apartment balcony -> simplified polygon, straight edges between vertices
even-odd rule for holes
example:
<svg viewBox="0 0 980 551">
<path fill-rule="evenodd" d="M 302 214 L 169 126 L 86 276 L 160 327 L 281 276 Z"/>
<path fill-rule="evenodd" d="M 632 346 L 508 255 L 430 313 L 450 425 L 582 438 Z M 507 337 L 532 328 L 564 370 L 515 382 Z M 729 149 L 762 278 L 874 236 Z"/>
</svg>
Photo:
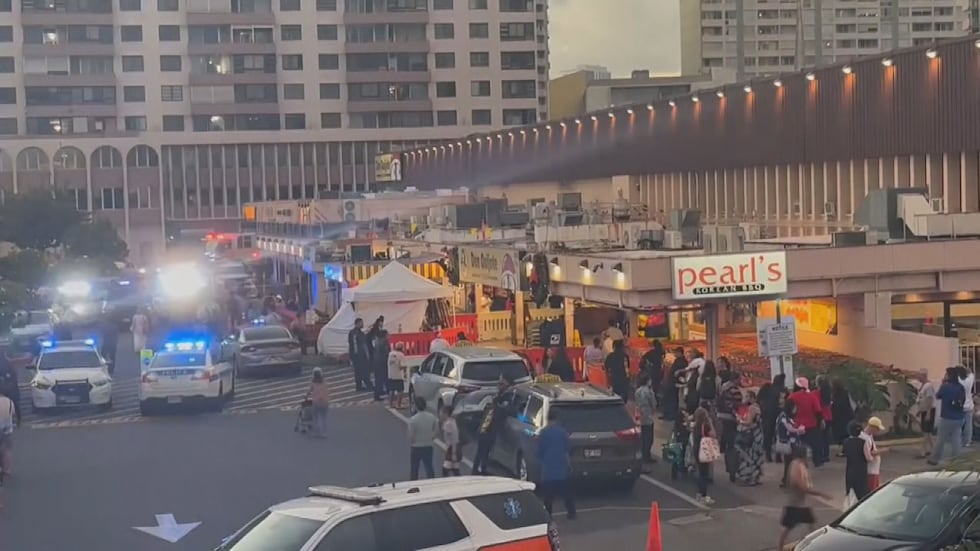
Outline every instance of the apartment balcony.
<svg viewBox="0 0 980 551">
<path fill-rule="evenodd" d="M 423 100 L 406 100 L 402 101 L 390 100 L 374 100 L 370 101 L 358 100 L 351 100 L 347 102 L 348 111 L 353 113 L 372 112 L 413 111 L 433 111 L 433 102 L 427 98 Z"/>
<path fill-rule="evenodd" d="M 431 44 L 427 41 L 405 41 L 403 42 L 349 42 L 345 43 L 344 48 L 345 53 L 428 53 L 431 49 Z"/>
<path fill-rule="evenodd" d="M 20 24 L 26 26 L 30 25 L 47 26 L 49 27 L 63 25 L 113 25 L 114 21 L 114 14 L 111 12 L 105 13 L 50 11 L 45 11 L 23 11 L 20 16 Z"/>
<path fill-rule="evenodd" d="M 345 75 L 347 83 L 397 83 L 420 82 L 431 82 L 431 73 L 428 71 L 393 71 L 377 70 L 379 71 L 347 71 Z"/>
<path fill-rule="evenodd" d="M 96 118 L 111 117 L 117 116 L 117 104 L 92 103 L 90 104 L 54 105 L 29 105 L 25 107 L 25 115 L 28 117 L 58 117 L 62 118 L 69 117 L 92 117 Z"/>
<path fill-rule="evenodd" d="M 244 73 L 210 74 L 191 73 L 189 76 L 189 84 L 192 86 L 214 86 L 244 84 L 275 84 L 279 81 L 276 72 L 269 73 L 263 72 L 246 72 Z"/>
<path fill-rule="evenodd" d="M 211 43 L 188 43 L 187 50 L 189 55 L 210 55 L 214 54 L 225 55 L 275 54 L 277 51 L 275 42 L 231 42 Z"/>
<path fill-rule="evenodd" d="M 381 11 L 383 12 L 361 13 L 344 12 L 343 17 L 343 23 L 347 25 L 358 24 L 386 24 L 409 23 L 428 23 L 430 19 L 429 11 L 417 11 L 389 12 Z"/>
<path fill-rule="evenodd" d="M 274 25 L 276 21 L 274 14 L 271 12 L 227 12 L 187 12 L 186 19 L 188 25 Z"/>
<path fill-rule="evenodd" d="M 58 74 L 36 73 L 25 73 L 23 76 L 25 86 L 29 87 L 34 86 L 59 87 L 66 86 L 110 86 L 117 84 L 117 79 L 116 75 L 111 73 L 103 74 Z"/>
<path fill-rule="evenodd" d="M 112 43 L 88 42 L 56 42 L 58 43 L 36 44 L 23 44 L 22 51 L 25 56 L 66 56 L 70 55 L 81 56 L 107 56 L 114 55 L 116 46 Z"/>
<path fill-rule="evenodd" d="M 235 115 L 250 115 L 279 114 L 282 110 L 278 102 L 218 102 L 202 101 L 191 99 L 191 115 L 210 115 L 214 116 Z"/>
</svg>

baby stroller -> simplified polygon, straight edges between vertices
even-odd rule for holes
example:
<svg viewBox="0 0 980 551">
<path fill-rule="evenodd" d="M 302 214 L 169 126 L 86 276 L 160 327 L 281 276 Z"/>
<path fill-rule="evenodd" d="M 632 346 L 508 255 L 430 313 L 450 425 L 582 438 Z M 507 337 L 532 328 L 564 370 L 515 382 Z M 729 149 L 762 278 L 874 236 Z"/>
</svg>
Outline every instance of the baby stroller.
<svg viewBox="0 0 980 551">
<path fill-rule="evenodd" d="M 294 428 L 294 431 L 303 434 L 305 434 L 311 431 L 313 427 L 313 416 L 312 401 L 309 399 L 305 399 L 301 402 Z"/>
<path fill-rule="evenodd" d="M 671 474 L 671 478 L 674 480 L 685 477 L 689 470 L 689 464 L 688 449 L 690 438 L 690 432 L 682 418 L 675 422 L 670 441 L 662 445 L 662 456 L 666 463 L 670 464 Z"/>
</svg>

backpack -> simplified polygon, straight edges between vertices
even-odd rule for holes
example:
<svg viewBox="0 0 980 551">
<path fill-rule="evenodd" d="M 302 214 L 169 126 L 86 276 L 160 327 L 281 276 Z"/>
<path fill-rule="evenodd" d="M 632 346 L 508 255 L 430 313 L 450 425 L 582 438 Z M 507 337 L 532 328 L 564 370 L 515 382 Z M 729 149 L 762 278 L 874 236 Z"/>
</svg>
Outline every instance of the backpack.
<svg viewBox="0 0 980 551">
<path fill-rule="evenodd" d="M 966 392 L 962 385 L 958 383 L 953 383 L 954 391 L 954 395 L 950 398 L 949 405 L 950 410 L 954 412 L 960 413 L 964 412 L 966 397 Z"/>
</svg>

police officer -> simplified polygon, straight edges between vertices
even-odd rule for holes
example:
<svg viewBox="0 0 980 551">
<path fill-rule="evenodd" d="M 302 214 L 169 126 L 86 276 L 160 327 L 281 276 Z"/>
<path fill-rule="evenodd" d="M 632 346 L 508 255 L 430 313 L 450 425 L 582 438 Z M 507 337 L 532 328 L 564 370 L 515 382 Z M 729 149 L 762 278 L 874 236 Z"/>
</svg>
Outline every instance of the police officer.
<svg viewBox="0 0 980 551">
<path fill-rule="evenodd" d="M 8 360 L 5 349 L 0 348 L 0 393 L 8 397 L 14 403 L 16 422 L 19 426 L 21 418 L 20 393 L 18 382 L 18 376 L 15 369 Z"/>
<path fill-rule="evenodd" d="M 114 371 L 117 345 L 118 345 L 118 328 L 109 319 L 102 322 L 101 333 L 101 338 L 100 353 L 104 359 L 108 362 L 108 369 L 110 374 Z"/>
<path fill-rule="evenodd" d="M 493 400 L 485 409 L 484 415 L 478 430 L 477 449 L 472 468 L 472 474 L 488 475 L 487 470 L 490 454 L 495 443 L 497 435 L 504 423 L 511 406 L 511 396 L 506 391 L 513 385 L 513 381 L 510 377 L 502 376 L 499 382 L 498 391 Z"/>
</svg>

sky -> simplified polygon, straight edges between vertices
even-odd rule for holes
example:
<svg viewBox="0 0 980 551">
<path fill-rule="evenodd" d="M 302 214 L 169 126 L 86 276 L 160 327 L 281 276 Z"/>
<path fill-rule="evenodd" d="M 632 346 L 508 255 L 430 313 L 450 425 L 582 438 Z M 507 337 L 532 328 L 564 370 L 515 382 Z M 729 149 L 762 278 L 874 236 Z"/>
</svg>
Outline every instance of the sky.
<svg viewBox="0 0 980 551">
<path fill-rule="evenodd" d="M 679 50 L 678 9 L 676 1 L 660 0 L 550 0 L 550 21 L 552 78 L 574 70 L 577 65 L 601 65 L 609 68 L 614 78 L 627 76 L 635 69 L 647 69 L 656 74 L 677 74 L 680 70 Z"/>
</svg>

